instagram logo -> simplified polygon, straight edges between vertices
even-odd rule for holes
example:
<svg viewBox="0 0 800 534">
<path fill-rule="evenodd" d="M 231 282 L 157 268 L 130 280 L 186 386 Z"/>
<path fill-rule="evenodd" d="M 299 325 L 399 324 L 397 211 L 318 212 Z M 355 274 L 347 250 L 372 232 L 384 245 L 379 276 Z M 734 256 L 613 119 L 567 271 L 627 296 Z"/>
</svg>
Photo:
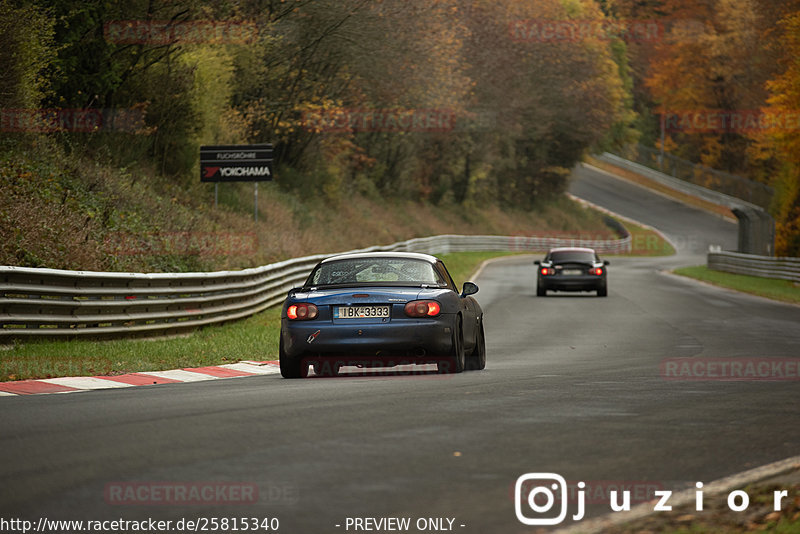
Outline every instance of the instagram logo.
<svg viewBox="0 0 800 534">
<path fill-rule="evenodd" d="M 566 517 L 568 504 L 566 480 L 560 475 L 553 473 L 528 473 L 519 477 L 516 481 L 514 495 L 516 518 L 522 523 L 528 525 L 553 525 L 560 524 Z M 557 501 L 559 509 L 557 515 L 552 513 Z M 535 512 L 535 516 L 529 518 L 530 511 Z M 579 511 L 579 518 L 584 514 Z M 581 487 L 582 481 L 577 485 Z M 527 504 L 527 509 L 522 508 Z M 579 506 L 582 510 L 582 502 Z"/>
</svg>

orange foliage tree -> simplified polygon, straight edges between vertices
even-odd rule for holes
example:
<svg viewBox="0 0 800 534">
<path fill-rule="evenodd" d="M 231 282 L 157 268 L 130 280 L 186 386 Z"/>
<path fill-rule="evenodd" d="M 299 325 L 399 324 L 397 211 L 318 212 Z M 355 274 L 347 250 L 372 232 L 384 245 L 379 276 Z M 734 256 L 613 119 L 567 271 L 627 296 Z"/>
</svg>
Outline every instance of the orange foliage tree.
<svg viewBox="0 0 800 534">
<path fill-rule="evenodd" d="M 786 16 L 780 23 L 781 33 L 779 37 L 780 62 L 783 72 L 767 83 L 770 94 L 765 111 L 784 120 L 783 125 L 754 136 L 756 142 L 779 162 L 772 183 L 776 191 L 773 207 L 773 212 L 776 218 L 776 255 L 800 256 L 800 13 L 794 13 Z"/>
</svg>

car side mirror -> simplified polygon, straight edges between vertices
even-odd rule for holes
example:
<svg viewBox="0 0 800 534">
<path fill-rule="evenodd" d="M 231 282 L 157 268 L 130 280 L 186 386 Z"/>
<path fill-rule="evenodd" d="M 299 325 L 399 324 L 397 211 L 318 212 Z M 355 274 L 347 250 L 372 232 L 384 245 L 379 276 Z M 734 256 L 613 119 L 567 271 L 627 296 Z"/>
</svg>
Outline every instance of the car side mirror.
<svg viewBox="0 0 800 534">
<path fill-rule="evenodd" d="M 474 294 L 478 292 L 479 290 L 478 286 L 474 283 L 470 282 L 465 282 L 463 286 L 461 297 L 463 298 Z"/>
<path fill-rule="evenodd" d="M 532 263 L 536 265 L 541 265 L 541 261 L 540 260 L 536 260 Z"/>
<path fill-rule="evenodd" d="M 611 264 L 610 263 L 608 260 L 605 260 L 604 259 L 603 264 L 607 266 Z"/>
</svg>

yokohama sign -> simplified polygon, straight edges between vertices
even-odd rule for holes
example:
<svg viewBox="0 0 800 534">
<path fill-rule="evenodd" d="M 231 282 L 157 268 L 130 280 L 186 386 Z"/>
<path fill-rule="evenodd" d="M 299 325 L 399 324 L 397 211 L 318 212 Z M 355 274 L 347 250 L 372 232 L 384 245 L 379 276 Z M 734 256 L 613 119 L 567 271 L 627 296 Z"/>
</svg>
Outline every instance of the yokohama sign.
<svg viewBox="0 0 800 534">
<path fill-rule="evenodd" d="M 267 181 L 272 180 L 273 172 L 272 168 L 273 152 L 271 144 L 261 144 L 257 145 L 240 145 L 202 146 L 200 156 L 201 182 L 248 181 Z"/>
</svg>

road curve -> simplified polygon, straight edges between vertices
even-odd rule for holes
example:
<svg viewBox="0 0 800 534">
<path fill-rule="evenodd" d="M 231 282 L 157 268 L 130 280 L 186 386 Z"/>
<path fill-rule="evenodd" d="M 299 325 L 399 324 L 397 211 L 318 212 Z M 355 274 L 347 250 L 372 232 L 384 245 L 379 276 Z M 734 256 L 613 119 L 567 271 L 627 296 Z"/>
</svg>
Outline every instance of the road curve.
<svg viewBox="0 0 800 534">
<path fill-rule="evenodd" d="M 516 519 L 511 495 L 516 477 L 529 472 L 555 472 L 569 480 L 641 482 L 683 488 L 796 454 L 800 444 L 796 382 L 665 381 L 660 372 L 663 360 L 676 357 L 741 358 L 796 358 L 800 339 L 800 309 L 691 282 L 660 272 L 665 265 L 701 263 L 708 244 L 735 245 L 736 225 L 582 166 L 574 171 L 572 193 L 661 229 L 678 244 L 679 254 L 670 258 L 611 258 L 608 299 L 575 295 L 536 298 L 532 256 L 519 256 L 492 263 L 482 272 L 478 297 L 485 310 L 489 361 L 485 371 L 442 377 L 434 374 L 294 380 L 271 376 L 60 395 L 1 398 L 0 517 L 83 519 L 214 517 L 278 517 L 285 533 L 354 532 L 345 528 L 347 517 L 454 517 L 453 530 L 466 533 L 529 531 Z M 108 486 L 131 481 L 167 483 L 216 481 L 255 484 L 260 491 L 256 504 L 123 506 L 108 501 Z M 607 505 L 589 504 L 589 516 L 606 512 Z"/>
</svg>

